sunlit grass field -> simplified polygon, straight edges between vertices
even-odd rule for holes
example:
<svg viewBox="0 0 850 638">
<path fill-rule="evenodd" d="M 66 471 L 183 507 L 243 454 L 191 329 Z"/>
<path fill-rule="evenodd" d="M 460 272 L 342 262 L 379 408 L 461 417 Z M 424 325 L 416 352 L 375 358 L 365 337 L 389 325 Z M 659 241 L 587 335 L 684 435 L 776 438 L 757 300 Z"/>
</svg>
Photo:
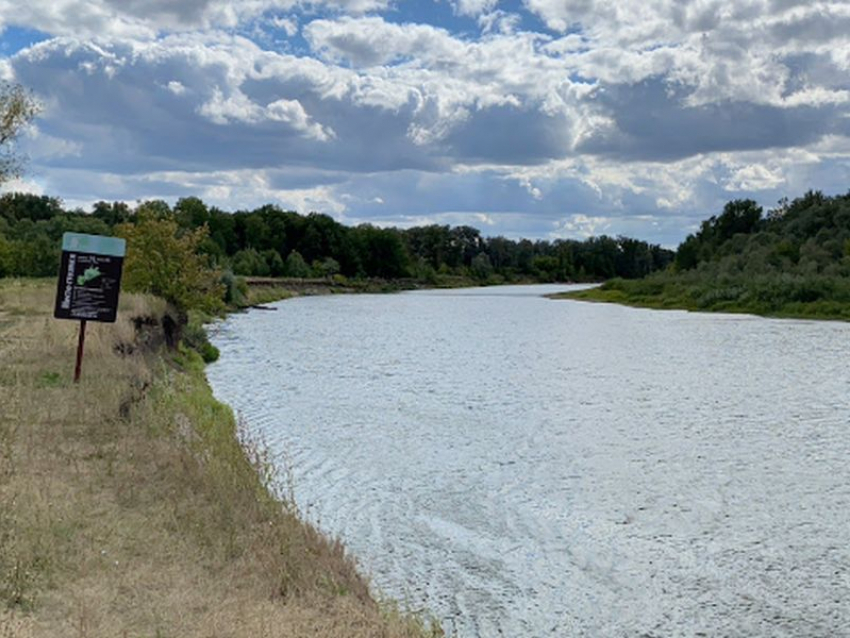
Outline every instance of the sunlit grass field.
<svg viewBox="0 0 850 638">
<path fill-rule="evenodd" d="M 198 355 L 193 352 L 162 353 L 156 328 L 134 319 L 158 319 L 166 309 L 161 301 L 145 296 L 123 295 L 116 324 L 89 323 L 81 383 L 72 382 L 78 323 L 52 319 L 54 281 L 0 280 L 0 637 L 125 637 L 417 636 L 440 635 L 418 619 L 376 602 L 342 547 L 300 520 L 294 504 L 271 497 L 285 492 L 264 447 L 243 434 L 229 409 L 212 399 Z"/>
</svg>

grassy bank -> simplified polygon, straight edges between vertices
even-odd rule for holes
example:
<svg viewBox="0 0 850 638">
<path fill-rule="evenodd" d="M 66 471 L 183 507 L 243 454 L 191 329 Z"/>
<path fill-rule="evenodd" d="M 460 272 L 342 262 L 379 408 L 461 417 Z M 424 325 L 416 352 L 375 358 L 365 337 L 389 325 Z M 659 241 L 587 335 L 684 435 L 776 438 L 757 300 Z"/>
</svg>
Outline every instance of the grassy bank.
<svg viewBox="0 0 850 638">
<path fill-rule="evenodd" d="M 654 309 L 679 309 L 692 311 L 742 313 L 773 317 L 834 320 L 850 320 L 850 284 L 843 278 L 823 276 L 805 276 L 789 274 L 776 276 L 725 278 L 708 281 L 698 273 L 665 274 L 638 280 L 613 279 L 596 288 L 554 295 L 555 298 L 614 303 Z"/>
<path fill-rule="evenodd" d="M 420 622 L 377 605 L 343 548 L 300 520 L 294 507 L 272 498 L 269 488 L 275 477 L 261 447 L 242 437 L 231 412 L 212 398 L 199 356 L 192 352 L 163 353 L 157 320 L 165 308 L 156 298 L 124 294 L 117 324 L 89 324 L 81 384 L 71 383 L 77 323 L 51 319 L 54 281 L 0 281 L 0 544 L 0 637 L 207 636 L 429 636 Z"/>
</svg>

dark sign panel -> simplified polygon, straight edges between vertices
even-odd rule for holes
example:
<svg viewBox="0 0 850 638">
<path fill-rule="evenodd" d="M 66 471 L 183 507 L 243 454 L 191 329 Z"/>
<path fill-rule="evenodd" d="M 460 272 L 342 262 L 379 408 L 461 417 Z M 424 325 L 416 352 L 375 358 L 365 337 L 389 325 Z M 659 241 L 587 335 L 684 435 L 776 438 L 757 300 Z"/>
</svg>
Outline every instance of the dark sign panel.
<svg viewBox="0 0 850 638">
<path fill-rule="evenodd" d="M 54 317 L 62 319 L 114 322 L 116 318 L 125 245 L 124 239 L 66 232 L 63 237 L 63 248 Z"/>
</svg>

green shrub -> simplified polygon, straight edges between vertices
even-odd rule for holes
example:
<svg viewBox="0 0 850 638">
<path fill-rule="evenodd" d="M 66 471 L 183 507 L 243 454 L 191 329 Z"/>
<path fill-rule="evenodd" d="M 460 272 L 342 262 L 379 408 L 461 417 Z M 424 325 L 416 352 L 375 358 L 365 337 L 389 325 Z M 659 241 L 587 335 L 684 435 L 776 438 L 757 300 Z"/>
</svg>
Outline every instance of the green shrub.
<svg viewBox="0 0 850 638">
<path fill-rule="evenodd" d="M 189 324 L 184 328 L 182 338 L 184 344 L 189 348 L 198 352 L 206 363 L 210 363 L 215 361 L 219 358 L 220 354 L 217 348 L 210 343 L 206 331 L 203 326 L 197 318 L 193 317 Z"/>
</svg>

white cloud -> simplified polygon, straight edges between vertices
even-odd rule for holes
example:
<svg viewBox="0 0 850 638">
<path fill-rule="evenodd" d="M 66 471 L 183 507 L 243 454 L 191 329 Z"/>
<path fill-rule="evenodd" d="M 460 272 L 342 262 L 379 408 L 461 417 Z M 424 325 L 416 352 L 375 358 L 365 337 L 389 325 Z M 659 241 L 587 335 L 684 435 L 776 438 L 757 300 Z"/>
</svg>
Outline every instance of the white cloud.
<svg viewBox="0 0 850 638">
<path fill-rule="evenodd" d="M 497 32 L 506 35 L 511 35 L 515 33 L 519 30 L 522 20 L 519 14 L 497 10 L 488 13 L 484 13 L 478 16 L 478 23 L 484 34 L 489 34 Z"/>
<path fill-rule="evenodd" d="M 37 161 L 53 160 L 66 157 L 75 156 L 79 157 L 82 153 L 82 146 L 78 143 L 44 134 L 36 125 L 30 125 L 26 131 L 26 145 L 28 153 L 30 159 Z"/>
<path fill-rule="evenodd" d="M 35 181 L 30 178 L 15 178 L 0 184 L 0 194 L 7 193 L 25 193 L 37 195 L 41 195 L 45 194 L 43 187 Z"/>
<path fill-rule="evenodd" d="M 448 32 L 428 25 L 409 24 L 400 25 L 387 22 L 378 17 L 355 18 L 347 17 L 336 20 L 318 19 L 305 26 L 304 35 L 315 52 L 334 62 L 347 61 L 358 67 L 380 66 L 416 57 L 421 60 L 422 56 L 429 58 L 453 62 L 457 60 L 464 46 L 462 42 L 453 38 Z"/>
<path fill-rule="evenodd" d="M 603 234 L 611 227 L 612 218 L 597 216 L 589 216 L 582 214 L 574 214 L 566 218 L 559 220 L 553 224 L 554 228 L 549 235 L 551 238 L 574 239 L 585 239 Z"/>
<path fill-rule="evenodd" d="M 452 0 L 452 6 L 457 14 L 466 16 L 477 17 L 483 14 L 490 13 L 498 5 L 498 0 Z"/>
<path fill-rule="evenodd" d="M 271 19 L 271 24 L 275 27 L 282 30 L 290 37 L 295 36 L 299 31 L 298 21 L 297 17 L 289 17 L 285 18 L 279 17 L 275 17 Z"/>
<path fill-rule="evenodd" d="M 232 29 L 257 19 L 271 12 L 288 13 L 296 10 L 340 12 L 358 14 L 388 9 L 390 0 L 30 0 L 24 4 L 16 0 L 0 0 L 0 29 L 11 26 L 27 26 L 53 35 L 84 37 L 121 37 L 152 38 L 159 34 L 218 28 Z"/>
<path fill-rule="evenodd" d="M 166 88 L 175 95 L 179 96 L 186 92 L 186 88 L 181 82 L 172 80 L 167 83 Z"/>
<path fill-rule="evenodd" d="M 334 131 L 312 121 L 299 101 L 281 99 L 269 104 L 266 108 L 266 115 L 269 119 L 289 124 L 297 130 L 302 132 L 306 136 L 321 141 L 327 141 L 335 136 Z"/>
<path fill-rule="evenodd" d="M 725 183 L 726 190 L 731 191 L 754 191 L 774 189 L 785 181 L 780 171 L 776 170 L 772 171 L 761 165 L 749 165 L 736 170 Z"/>
<path fill-rule="evenodd" d="M 219 87 L 214 87 L 211 98 L 197 109 L 199 113 L 213 122 L 220 125 L 226 125 L 232 122 L 257 123 L 262 119 L 262 108 L 239 91 L 232 91 L 227 97 Z"/>
<path fill-rule="evenodd" d="M 452 0 L 455 13 L 477 19 L 480 32 L 404 22 L 403 4 L 385 1 L 211 0 L 33 0 L 27 3 L 0 0 L 0 27 L 13 23 L 71 37 L 48 40 L 0 62 L 0 78 L 16 79 L 34 88 L 48 106 L 35 136 L 26 141 L 34 168 L 81 195 L 83 186 L 103 193 L 172 197 L 195 189 L 217 202 L 288 198 L 292 206 L 363 218 L 398 219 L 414 193 L 421 206 L 407 217 L 438 219 L 440 214 L 464 215 L 468 223 L 504 229 L 509 211 L 525 210 L 540 233 L 549 233 L 553 219 L 561 220 L 556 232 L 579 234 L 609 224 L 611 233 L 649 223 L 649 214 L 688 222 L 716 211 L 723 198 L 754 193 L 766 198 L 850 180 L 850 4 L 844 1 L 743 0 L 739 2 L 652 0 L 616 3 L 609 0 L 525 0 L 524 5 L 562 35 L 522 32 L 531 23 L 502 10 L 496 0 Z M 242 35 L 275 32 L 262 46 Z"/>
<path fill-rule="evenodd" d="M 0 81 L 10 82 L 14 80 L 14 72 L 11 64 L 9 60 L 0 58 Z"/>
</svg>

